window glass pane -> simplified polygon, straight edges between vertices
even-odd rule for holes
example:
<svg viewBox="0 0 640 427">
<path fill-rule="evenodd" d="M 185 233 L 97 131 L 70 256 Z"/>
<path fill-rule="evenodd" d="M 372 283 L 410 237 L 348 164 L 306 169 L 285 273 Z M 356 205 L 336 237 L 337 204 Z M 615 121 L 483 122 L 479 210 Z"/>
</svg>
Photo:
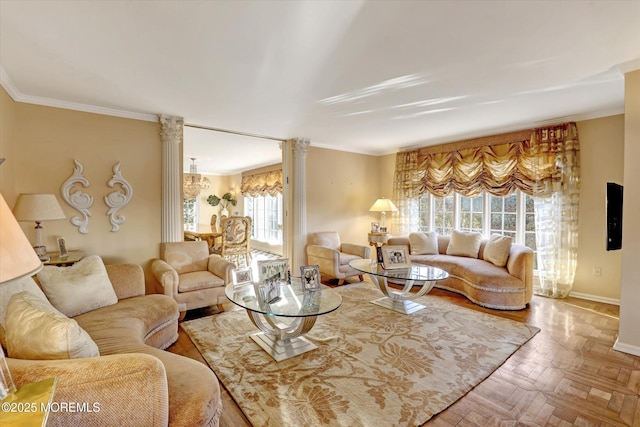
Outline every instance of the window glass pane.
<svg viewBox="0 0 640 427">
<path fill-rule="evenodd" d="M 452 234 L 455 215 L 454 212 L 454 196 L 453 194 L 444 198 L 434 198 L 435 231 L 440 235 L 448 235 Z"/>
<path fill-rule="evenodd" d="M 198 211 L 197 206 L 196 199 L 192 199 L 188 200 L 183 200 L 183 216 L 184 226 L 185 230 L 195 231 L 198 223 Z"/>
<path fill-rule="evenodd" d="M 502 215 L 497 213 L 492 213 L 491 216 L 491 230 L 492 234 L 495 231 L 502 230 Z"/>
<path fill-rule="evenodd" d="M 507 212 L 511 212 L 515 213 L 517 210 L 517 197 L 516 193 L 514 193 L 510 195 L 503 198 L 504 200 L 504 211 Z"/>
<path fill-rule="evenodd" d="M 473 231 L 482 233 L 483 201 L 483 196 L 481 195 L 474 198 L 460 196 L 461 213 L 460 214 L 460 229 L 463 231 Z"/>
<path fill-rule="evenodd" d="M 516 218 L 516 214 L 510 214 L 506 213 L 505 215 L 504 213 L 504 230 L 515 231 L 516 231 L 516 225 L 517 223 Z"/>
<path fill-rule="evenodd" d="M 282 195 L 272 196 L 245 197 L 245 215 L 252 217 L 252 228 L 251 237 L 256 240 L 278 244 L 282 244 Z"/>
</svg>

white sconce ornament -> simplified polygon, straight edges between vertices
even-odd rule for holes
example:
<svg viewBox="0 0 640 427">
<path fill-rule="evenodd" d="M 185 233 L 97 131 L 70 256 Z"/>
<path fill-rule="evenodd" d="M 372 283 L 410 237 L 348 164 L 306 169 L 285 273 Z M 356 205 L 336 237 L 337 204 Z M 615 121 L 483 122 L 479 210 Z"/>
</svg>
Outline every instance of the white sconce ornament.
<svg viewBox="0 0 640 427">
<path fill-rule="evenodd" d="M 89 209 L 92 205 L 94 200 L 91 195 L 80 190 L 71 193 L 74 184 L 78 183 L 85 187 L 89 187 L 90 183 L 83 175 L 84 169 L 81 163 L 74 159 L 75 168 L 73 174 L 61 185 L 61 195 L 67 204 L 80 212 L 83 217 L 75 216 L 71 217 L 70 221 L 74 226 L 78 227 L 78 231 L 82 234 L 88 234 L 87 228 L 89 219 L 91 215 Z"/>
<path fill-rule="evenodd" d="M 107 213 L 112 227 L 111 231 L 116 233 L 119 229 L 119 226 L 125 222 L 125 215 L 117 215 L 117 212 L 129 203 L 133 194 L 133 189 L 127 180 L 122 176 L 120 168 L 120 162 L 119 162 L 113 166 L 113 177 L 108 181 L 107 185 L 112 188 L 117 184 L 120 184 L 124 190 L 124 193 L 119 190 L 114 191 L 105 196 L 104 200 L 107 205 L 110 208 Z"/>
</svg>

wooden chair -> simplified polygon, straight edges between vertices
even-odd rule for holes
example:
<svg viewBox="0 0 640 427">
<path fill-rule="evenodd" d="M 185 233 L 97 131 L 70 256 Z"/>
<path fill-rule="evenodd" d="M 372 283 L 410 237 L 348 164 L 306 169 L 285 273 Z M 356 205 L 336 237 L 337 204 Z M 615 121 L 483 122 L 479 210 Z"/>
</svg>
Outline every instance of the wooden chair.
<svg viewBox="0 0 640 427">
<path fill-rule="evenodd" d="M 221 229 L 222 235 L 221 242 L 215 245 L 212 252 L 230 260 L 235 259 L 234 263 L 239 267 L 240 256 L 242 256 L 246 266 L 249 266 L 251 261 L 250 245 L 251 229 L 251 217 L 231 216 L 231 217 L 221 217 Z"/>
</svg>

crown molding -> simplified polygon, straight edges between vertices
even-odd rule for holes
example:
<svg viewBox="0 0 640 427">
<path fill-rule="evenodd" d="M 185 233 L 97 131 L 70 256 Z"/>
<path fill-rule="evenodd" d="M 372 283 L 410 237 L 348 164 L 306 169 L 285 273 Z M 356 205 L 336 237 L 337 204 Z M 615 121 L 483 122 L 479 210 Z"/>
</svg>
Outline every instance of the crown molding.
<svg viewBox="0 0 640 427">
<path fill-rule="evenodd" d="M 142 113 L 102 107 L 91 105 L 60 100 L 56 99 L 27 95 L 20 92 L 15 86 L 4 70 L 0 65 L 0 83 L 15 102 L 19 102 L 71 110 L 117 117 L 138 120 L 154 122 L 158 122 L 158 116 L 155 114 Z"/>
<path fill-rule="evenodd" d="M 623 74 L 634 71 L 639 70 L 640 70 L 640 58 L 635 58 L 635 59 L 622 63 L 617 66 L 618 70 Z"/>
</svg>

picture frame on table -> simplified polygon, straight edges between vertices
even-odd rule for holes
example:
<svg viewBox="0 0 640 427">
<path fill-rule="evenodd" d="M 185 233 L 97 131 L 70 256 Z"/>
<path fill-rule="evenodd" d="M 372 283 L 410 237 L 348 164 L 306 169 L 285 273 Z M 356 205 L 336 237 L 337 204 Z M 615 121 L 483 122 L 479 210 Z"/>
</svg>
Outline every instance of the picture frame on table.
<svg viewBox="0 0 640 427">
<path fill-rule="evenodd" d="M 60 258 L 64 258 L 68 256 L 68 251 L 66 247 L 66 243 L 64 237 L 58 237 L 57 240 L 58 245 L 59 249 L 59 256 Z"/>
<path fill-rule="evenodd" d="M 409 256 L 409 250 L 407 245 L 391 245 L 381 247 L 382 256 L 383 262 L 383 267 L 386 269 L 394 269 L 409 268 L 411 264 Z"/>
<path fill-rule="evenodd" d="M 232 279 L 234 287 L 253 283 L 253 276 L 251 267 L 246 267 L 232 270 Z"/>
<path fill-rule="evenodd" d="M 321 290 L 321 281 L 320 270 L 318 265 L 310 265 L 306 266 L 300 266 L 301 278 L 302 286 L 304 291 L 314 291 Z"/>
<path fill-rule="evenodd" d="M 371 222 L 371 232 L 373 233 L 377 233 L 379 230 L 379 223 L 377 222 Z"/>
<path fill-rule="evenodd" d="M 279 273 L 272 274 L 272 276 L 265 278 L 263 282 L 259 285 L 258 289 L 259 297 L 261 301 L 267 304 L 271 304 L 277 302 L 280 298 L 280 278 Z"/>
<path fill-rule="evenodd" d="M 385 226 L 380 226 L 379 228 L 379 232 L 382 233 L 386 233 L 388 232 L 388 228 Z"/>
<path fill-rule="evenodd" d="M 384 263 L 384 262 L 382 254 L 382 248 L 381 246 L 377 246 L 376 249 L 376 258 L 377 262 L 379 265 L 383 265 Z"/>
<path fill-rule="evenodd" d="M 270 260 L 260 260 L 257 262 L 258 268 L 258 278 L 259 282 L 263 282 L 266 279 L 271 277 L 278 272 L 279 276 L 279 280 L 289 281 L 289 260 L 286 258 L 280 258 L 282 259 Z"/>
</svg>

